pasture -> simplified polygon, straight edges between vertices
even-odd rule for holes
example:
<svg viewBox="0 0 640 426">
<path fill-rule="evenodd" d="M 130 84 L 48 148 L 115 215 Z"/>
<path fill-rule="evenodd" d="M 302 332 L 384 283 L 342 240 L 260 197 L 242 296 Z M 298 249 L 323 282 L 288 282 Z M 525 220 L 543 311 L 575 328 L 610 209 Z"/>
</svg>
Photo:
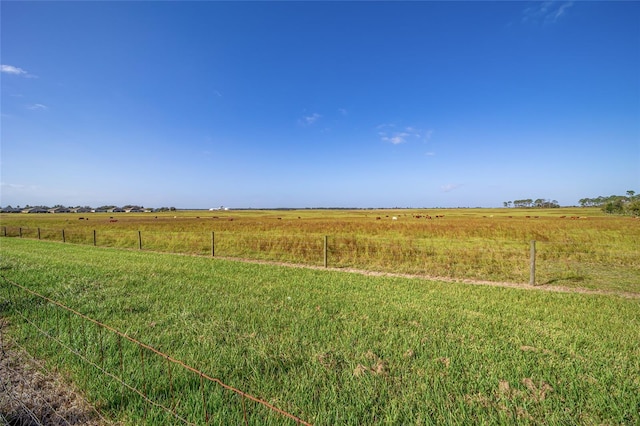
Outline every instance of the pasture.
<svg viewBox="0 0 640 426">
<path fill-rule="evenodd" d="M 258 397 L 313 424 L 541 424 L 636 424 L 640 422 L 640 280 L 638 248 L 640 223 L 629 218 L 605 217 L 596 210 L 557 211 L 461 210 L 444 211 L 312 211 L 182 212 L 178 214 L 84 214 L 90 220 L 79 220 L 77 215 L 2 215 L 9 237 L 0 239 L 2 275 L 146 343 L 245 392 Z M 0 282 L 0 314 L 11 322 L 10 334 L 35 354 L 68 374 L 103 412 L 126 424 L 157 424 L 163 414 L 151 412 L 75 360 L 74 356 L 44 339 L 34 339 L 28 327 L 4 302 L 11 292 Z M 329 252 L 331 266 L 473 279 L 527 282 L 529 240 L 539 241 L 540 268 L 547 268 L 539 287 L 532 289 L 476 285 L 396 276 L 372 276 L 340 271 L 240 262 L 223 257 L 247 257 L 322 266 L 323 236 L 335 245 Z M 212 424 L 243 424 L 242 414 L 221 396 L 210 395 Z M 18 309 L 26 314 L 43 312 L 32 296 L 17 296 Z M 201 396 L 197 386 L 189 385 L 182 404 L 197 406 Z M 287 424 L 282 418 L 249 417 L 247 424 Z M 566 288 L 600 290 L 608 294 L 546 291 L 559 284 Z M 55 317 L 38 316 L 45 328 L 54 328 Z M 211 258 L 211 231 L 215 231 L 216 256 Z M 143 250 L 137 249 L 138 230 L 143 234 Z M 66 229 L 67 244 L 60 243 L 60 229 Z M 146 376 L 150 389 L 162 387 Z M 92 243 L 93 229 L 98 236 L 96 248 Z M 178 256 L 162 251 L 199 255 Z M 23 228 L 23 238 L 17 238 L 17 228 Z M 427 214 L 434 219 L 415 218 Z"/>
<path fill-rule="evenodd" d="M 60 241 L 64 229 L 66 242 L 100 246 L 137 249 L 141 245 L 144 250 L 211 256 L 213 247 L 218 257 L 257 259 L 320 266 L 324 264 L 326 236 L 328 266 L 385 272 L 415 274 L 431 277 L 522 283 L 529 282 L 530 240 L 536 240 L 536 284 L 596 290 L 640 292 L 640 221 L 629 217 L 606 216 L 597 208 L 565 208 L 561 209 L 333 210 L 249 211 L 186 211 L 159 213 L 5 214 L 1 216 L 3 231 L 12 236 Z"/>
</svg>

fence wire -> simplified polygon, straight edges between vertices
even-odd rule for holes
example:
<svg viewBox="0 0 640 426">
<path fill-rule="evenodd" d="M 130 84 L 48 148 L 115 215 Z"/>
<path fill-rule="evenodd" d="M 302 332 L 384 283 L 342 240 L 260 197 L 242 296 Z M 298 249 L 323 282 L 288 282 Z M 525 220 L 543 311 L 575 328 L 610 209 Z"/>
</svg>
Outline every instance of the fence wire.
<svg viewBox="0 0 640 426">
<path fill-rule="evenodd" d="M 266 424 L 276 416 L 276 424 L 289 423 L 299 425 L 311 425 L 306 421 L 267 402 L 227 384 L 115 329 L 6 278 L 1 276 L 9 295 L 4 304 L 9 306 L 9 312 L 29 325 L 25 340 L 43 338 L 54 343 L 80 360 L 83 367 L 91 367 L 100 374 L 105 385 L 120 388 L 119 401 L 124 404 L 132 397 L 143 404 L 144 419 L 151 423 L 179 423 L 189 425 L 209 424 L 216 417 L 217 423 L 240 424 Z"/>
<path fill-rule="evenodd" d="M 110 422 L 76 392 L 63 385 L 58 375 L 47 370 L 44 366 L 29 355 L 25 348 L 9 337 L 5 330 L 8 326 L 6 319 L 0 317 L 0 424 L 7 425 L 26 425 L 33 426 L 38 425 L 57 426 L 74 425 L 97 426 L 110 425 Z"/>
</svg>

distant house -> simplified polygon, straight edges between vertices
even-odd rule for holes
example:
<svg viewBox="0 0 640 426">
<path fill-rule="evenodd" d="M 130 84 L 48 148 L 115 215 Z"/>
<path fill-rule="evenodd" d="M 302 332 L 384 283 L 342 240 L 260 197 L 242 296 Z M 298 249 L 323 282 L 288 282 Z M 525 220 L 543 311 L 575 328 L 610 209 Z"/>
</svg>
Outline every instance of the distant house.
<svg viewBox="0 0 640 426">
<path fill-rule="evenodd" d="M 140 213 L 145 211 L 145 210 L 139 207 L 132 207 L 124 210 L 125 212 L 130 213 Z"/>
<path fill-rule="evenodd" d="M 63 207 L 57 207 L 49 209 L 48 208 L 48 212 L 51 213 L 69 213 L 71 210 L 67 208 Z"/>
<path fill-rule="evenodd" d="M 109 209 L 106 211 L 110 213 L 125 212 L 125 210 L 121 208 L 117 207 Z"/>
<path fill-rule="evenodd" d="M 7 207 L 0 209 L 0 213 L 19 213 L 23 210 L 16 208 Z"/>
<path fill-rule="evenodd" d="M 86 207 L 77 207 L 79 208 L 75 208 L 71 209 L 71 212 L 76 213 L 88 213 L 94 211 L 90 208 Z"/>
<path fill-rule="evenodd" d="M 33 207 L 29 208 L 26 208 L 21 210 L 22 213 L 48 213 L 50 212 L 46 209 L 38 207 Z"/>
</svg>

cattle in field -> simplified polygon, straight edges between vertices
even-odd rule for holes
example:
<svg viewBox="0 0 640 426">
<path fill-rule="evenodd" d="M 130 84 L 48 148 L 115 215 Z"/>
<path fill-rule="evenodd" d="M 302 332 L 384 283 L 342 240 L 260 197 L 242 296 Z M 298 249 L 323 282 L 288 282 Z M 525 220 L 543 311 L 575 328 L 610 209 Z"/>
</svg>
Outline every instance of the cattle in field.
<svg viewBox="0 0 640 426">
<path fill-rule="evenodd" d="M 110 223 L 114 223 L 119 221 L 116 219 L 110 219 Z"/>
<path fill-rule="evenodd" d="M 376 220 L 381 220 L 381 217 L 376 217 Z"/>
</svg>

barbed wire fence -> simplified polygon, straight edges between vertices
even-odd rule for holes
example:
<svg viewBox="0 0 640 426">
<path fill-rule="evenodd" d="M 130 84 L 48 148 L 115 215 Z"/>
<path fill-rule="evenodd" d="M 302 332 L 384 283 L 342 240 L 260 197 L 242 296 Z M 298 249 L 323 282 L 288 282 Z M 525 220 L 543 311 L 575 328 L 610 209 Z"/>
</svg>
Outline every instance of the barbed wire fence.
<svg viewBox="0 0 640 426">
<path fill-rule="evenodd" d="M 15 339 L 9 337 L 5 330 L 10 326 L 7 318 L 0 318 L 0 424 L 6 425 L 53 426 L 79 425 L 90 426 L 100 426 L 112 424 L 78 392 L 68 384 L 64 383 L 59 374 L 49 369 L 41 362 L 32 357 L 24 346 L 19 345 Z"/>
<path fill-rule="evenodd" d="M 187 425 L 216 424 L 278 424 L 311 425 L 302 419 L 273 405 L 266 401 L 227 384 L 215 378 L 121 332 L 5 277 L 0 275 L 4 297 L 1 301 L 0 317 L 5 312 L 11 317 L 22 322 L 26 327 L 18 327 L 18 345 L 38 350 L 43 358 L 55 360 L 64 352 L 75 355 L 80 367 L 78 377 L 87 378 L 98 373 L 102 386 L 110 390 L 113 400 L 108 401 L 110 406 L 135 412 L 142 412 L 144 421 L 150 424 L 183 424 Z M 22 401 L 13 399 L 14 405 L 19 405 L 24 417 L 40 424 L 36 413 Z M 5 353 L 9 348 L 9 335 L 0 327 L 0 352 Z M 60 424 L 72 424 L 59 414 L 62 419 Z M 43 339 L 52 345 L 42 344 Z M 7 393 L 9 384 L 4 383 Z"/>
<path fill-rule="evenodd" d="M 615 265 L 635 268 L 639 267 L 640 249 L 622 251 L 607 244 L 591 241 L 564 241 L 462 240 L 432 241 L 427 238 L 386 238 L 363 236 L 306 234 L 263 236 L 255 236 L 245 233 L 189 231 L 154 231 L 106 230 L 72 229 L 73 230 L 3 226 L 0 232 L 0 236 L 45 240 L 84 245 L 239 259 L 247 259 L 294 263 L 313 266 L 357 268 L 368 270 L 421 274 L 433 277 L 506 281 L 535 285 L 553 282 L 563 277 L 580 276 L 580 270 L 608 269 Z"/>
</svg>

